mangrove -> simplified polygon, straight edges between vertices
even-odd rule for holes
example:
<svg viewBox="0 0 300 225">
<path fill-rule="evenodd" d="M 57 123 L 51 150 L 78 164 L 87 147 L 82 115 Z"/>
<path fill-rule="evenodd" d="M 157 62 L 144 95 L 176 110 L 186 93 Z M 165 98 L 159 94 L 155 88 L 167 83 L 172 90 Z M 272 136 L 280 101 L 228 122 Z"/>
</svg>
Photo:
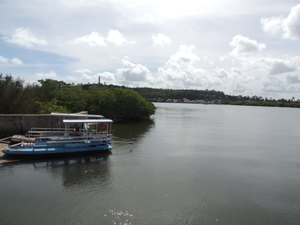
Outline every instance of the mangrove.
<svg viewBox="0 0 300 225">
<path fill-rule="evenodd" d="M 66 112 L 73 113 L 81 111 L 87 111 L 91 114 L 100 114 L 117 121 L 126 121 L 147 119 L 155 113 L 155 106 L 135 91 L 129 88 L 92 84 L 93 85 L 71 84 L 51 79 L 44 79 L 40 80 L 35 84 L 29 84 L 25 85 L 23 80 L 19 78 L 14 78 L 9 74 L 6 75 L 0 74 L 0 114 L 7 114 L 25 113 L 36 114 L 42 114 L 54 112 Z"/>
</svg>

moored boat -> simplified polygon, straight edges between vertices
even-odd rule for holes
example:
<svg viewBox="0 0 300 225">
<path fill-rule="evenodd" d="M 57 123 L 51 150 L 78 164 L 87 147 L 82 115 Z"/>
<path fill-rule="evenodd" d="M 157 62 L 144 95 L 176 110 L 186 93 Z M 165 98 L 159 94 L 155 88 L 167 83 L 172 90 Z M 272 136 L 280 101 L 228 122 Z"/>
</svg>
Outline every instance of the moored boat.
<svg viewBox="0 0 300 225">
<path fill-rule="evenodd" d="M 12 156 L 46 156 L 70 154 L 83 153 L 107 153 L 112 149 L 111 142 L 111 126 L 113 121 L 109 119 L 104 119 L 101 115 L 62 114 L 52 113 L 52 116 L 62 116 L 67 119 L 63 119 L 64 128 L 33 128 L 27 133 L 31 138 L 32 142 L 22 142 L 8 146 L 8 147 L 2 151 L 7 155 Z"/>
</svg>

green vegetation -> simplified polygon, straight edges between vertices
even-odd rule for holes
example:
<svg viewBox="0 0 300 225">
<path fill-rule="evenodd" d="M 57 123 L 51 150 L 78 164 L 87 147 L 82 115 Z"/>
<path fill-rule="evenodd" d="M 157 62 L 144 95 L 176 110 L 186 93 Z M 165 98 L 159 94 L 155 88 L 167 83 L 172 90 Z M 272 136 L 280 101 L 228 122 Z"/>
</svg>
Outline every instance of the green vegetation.
<svg viewBox="0 0 300 225">
<path fill-rule="evenodd" d="M 23 81 L 19 79 L 15 79 L 10 75 L 4 75 L 0 74 L 0 113 L 39 113 L 62 112 L 72 112 L 87 111 L 92 114 L 100 114 L 112 119 L 120 121 L 135 120 L 140 120 L 148 118 L 155 113 L 155 109 L 154 105 L 132 89 L 122 87 L 118 87 L 98 85 L 82 85 L 68 84 L 62 81 L 58 81 L 49 79 L 43 80 L 39 80 L 39 84 L 25 85 Z"/>
<path fill-rule="evenodd" d="M 167 89 L 145 88 L 135 88 L 133 89 L 142 95 L 149 100 L 153 101 L 166 102 L 176 102 L 199 103 L 227 104 L 232 105 L 239 105 L 262 106 L 290 107 L 300 107 L 300 101 L 294 98 L 290 99 L 279 99 L 279 100 L 264 98 L 256 96 L 248 97 L 250 96 L 238 96 L 226 95 L 222 92 L 213 90 L 177 90 Z"/>
<path fill-rule="evenodd" d="M 227 98 L 226 99 L 222 99 L 219 103 L 221 104 L 238 105 L 260 106 L 280 107 L 295 107 L 300 108 L 300 101 L 293 98 L 291 99 L 279 99 L 279 100 L 264 98 L 256 96 L 248 97 L 250 96 L 227 96 Z"/>
<path fill-rule="evenodd" d="M 159 100 L 162 101 L 175 100 L 179 101 L 184 99 L 195 100 L 204 100 L 208 102 L 222 99 L 226 98 L 226 96 L 223 92 L 212 90 L 178 90 L 166 89 L 144 88 L 134 88 L 135 92 L 136 91 L 146 98 L 150 100 L 155 101 Z"/>
<path fill-rule="evenodd" d="M 62 81 L 58 81 L 49 79 L 43 80 L 39 80 L 39 84 L 24 85 L 23 81 L 19 79 L 15 79 L 10 75 L 4 75 L 0 74 L 0 113 L 39 113 L 62 112 L 72 112 L 87 111 L 92 114 L 100 114 L 118 121 L 140 120 L 148 118 L 155 113 L 155 106 L 149 101 L 174 102 L 205 103 L 239 105 L 264 106 L 293 107 L 300 107 L 300 101 L 293 98 L 288 100 L 284 99 L 275 100 L 256 96 L 236 96 L 226 95 L 222 92 L 213 90 L 178 90 L 166 89 L 144 88 L 129 88 L 111 85 L 106 85 L 86 84 L 82 85 L 68 84 Z"/>
</svg>

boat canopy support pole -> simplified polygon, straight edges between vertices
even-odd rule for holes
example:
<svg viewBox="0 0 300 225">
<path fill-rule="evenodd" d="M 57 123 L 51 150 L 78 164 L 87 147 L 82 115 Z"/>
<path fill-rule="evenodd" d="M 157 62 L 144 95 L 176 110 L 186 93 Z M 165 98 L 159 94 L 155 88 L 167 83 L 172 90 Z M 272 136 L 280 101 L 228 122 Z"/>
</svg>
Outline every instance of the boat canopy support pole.
<svg viewBox="0 0 300 225">
<path fill-rule="evenodd" d="M 65 125 L 64 137 L 66 138 L 68 133 L 69 128 L 69 124 L 67 122 Z"/>
<path fill-rule="evenodd" d="M 51 132 L 52 134 L 53 126 L 53 116 L 51 114 Z"/>
</svg>

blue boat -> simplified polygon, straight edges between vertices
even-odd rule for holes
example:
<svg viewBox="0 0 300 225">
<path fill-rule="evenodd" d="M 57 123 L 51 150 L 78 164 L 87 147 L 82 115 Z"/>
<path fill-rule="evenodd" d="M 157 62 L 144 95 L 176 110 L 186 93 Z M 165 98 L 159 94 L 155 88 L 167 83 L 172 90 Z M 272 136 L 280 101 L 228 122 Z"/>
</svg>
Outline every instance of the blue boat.
<svg viewBox="0 0 300 225">
<path fill-rule="evenodd" d="M 113 121 L 109 119 L 105 119 L 99 115 L 87 115 L 52 113 L 52 115 L 57 116 L 72 117 L 67 119 L 63 119 L 64 127 L 63 129 L 59 128 L 32 128 L 28 133 L 27 140 L 16 144 L 8 146 L 8 147 L 2 151 L 9 156 L 15 156 L 19 157 L 24 156 L 42 156 L 67 155 L 79 153 L 109 153 L 112 148 L 111 143 L 111 126 Z M 84 119 L 78 118 L 84 116 Z"/>
</svg>

